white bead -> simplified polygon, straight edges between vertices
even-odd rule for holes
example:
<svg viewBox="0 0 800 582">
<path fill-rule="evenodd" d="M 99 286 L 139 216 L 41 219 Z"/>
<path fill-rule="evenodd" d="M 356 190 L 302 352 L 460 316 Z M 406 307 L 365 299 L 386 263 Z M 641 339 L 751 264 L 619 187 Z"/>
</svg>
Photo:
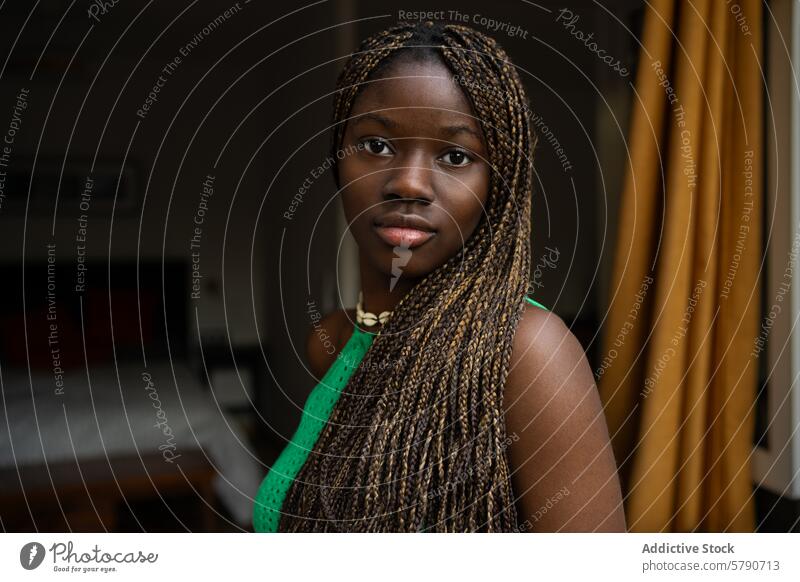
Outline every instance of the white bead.
<svg viewBox="0 0 800 582">
<path fill-rule="evenodd" d="M 369 326 L 373 326 L 379 321 L 383 324 L 388 320 L 391 315 L 392 311 L 384 311 L 380 313 L 380 316 L 370 312 L 365 312 L 362 307 L 362 293 L 359 291 L 359 298 L 356 309 L 357 311 L 356 318 L 357 322 Z"/>
</svg>

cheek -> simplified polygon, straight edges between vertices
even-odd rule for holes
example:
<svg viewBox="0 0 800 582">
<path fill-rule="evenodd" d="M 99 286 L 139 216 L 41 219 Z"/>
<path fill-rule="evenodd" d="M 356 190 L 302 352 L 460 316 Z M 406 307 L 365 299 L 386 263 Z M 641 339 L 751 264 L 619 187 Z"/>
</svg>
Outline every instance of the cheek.
<svg viewBox="0 0 800 582">
<path fill-rule="evenodd" d="M 450 179 L 441 187 L 450 194 L 444 198 L 447 202 L 444 206 L 449 214 L 449 219 L 452 226 L 449 238 L 460 244 L 464 243 L 474 232 L 485 212 L 485 205 L 488 198 L 489 178 L 485 168 L 476 168 L 475 172 L 460 178 L 458 180 Z"/>
<path fill-rule="evenodd" d="M 374 215 L 381 210 L 382 197 L 381 193 L 383 173 L 377 172 L 363 161 L 354 158 L 344 160 L 339 164 L 338 171 L 339 181 L 341 188 L 340 196 L 346 223 L 349 230 L 359 247 L 370 255 L 376 252 L 381 252 L 382 246 L 378 241 L 373 228 Z"/>
<path fill-rule="evenodd" d="M 370 207 L 375 204 L 373 193 L 379 191 L 376 181 L 376 176 L 369 174 L 358 160 L 346 159 L 338 164 L 338 172 L 339 182 L 342 189 L 340 193 L 345 214 L 348 222 L 359 221 L 363 216 L 364 211 L 369 211 Z"/>
<path fill-rule="evenodd" d="M 344 189 L 348 188 L 352 183 L 356 181 L 359 176 L 358 166 L 358 162 L 346 157 L 345 159 L 338 162 L 337 167 L 338 178 L 340 186 Z"/>
</svg>

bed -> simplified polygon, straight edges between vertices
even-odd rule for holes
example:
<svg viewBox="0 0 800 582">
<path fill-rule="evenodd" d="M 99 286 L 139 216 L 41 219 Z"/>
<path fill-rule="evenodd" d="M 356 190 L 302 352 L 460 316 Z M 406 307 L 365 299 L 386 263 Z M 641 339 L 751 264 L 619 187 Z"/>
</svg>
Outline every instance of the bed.
<svg viewBox="0 0 800 582">
<path fill-rule="evenodd" d="M 115 264 L 113 273 L 96 265 L 96 292 L 59 299 L 56 359 L 48 327 L 47 304 L 39 305 L 34 295 L 26 291 L 26 314 L 21 327 L 12 305 L 22 297 L 5 297 L 0 384 L 0 517 L 5 531 L 30 529 L 86 531 L 116 530 L 115 509 L 141 498 L 161 499 L 179 493 L 196 498 L 200 521 L 192 526 L 212 530 L 222 519 L 244 530 L 251 527 L 252 501 L 264 470 L 242 432 L 216 404 L 197 367 L 190 364 L 185 312 L 185 270 L 181 264 L 138 266 Z M 26 275 L 26 289 L 47 289 L 47 284 Z M 101 314 L 113 313 L 115 342 L 111 346 L 109 317 Z M 70 322 L 77 298 L 78 323 Z M 45 265 L 36 265 L 40 273 L 47 272 Z M 167 502 L 162 511 L 172 512 Z M 66 281 L 70 273 L 60 273 Z"/>
</svg>

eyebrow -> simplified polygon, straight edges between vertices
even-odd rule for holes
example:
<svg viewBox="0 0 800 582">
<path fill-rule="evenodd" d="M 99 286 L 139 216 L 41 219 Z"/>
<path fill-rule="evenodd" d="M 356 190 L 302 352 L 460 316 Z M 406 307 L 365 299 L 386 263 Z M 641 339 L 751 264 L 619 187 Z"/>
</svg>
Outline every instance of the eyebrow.
<svg viewBox="0 0 800 582">
<path fill-rule="evenodd" d="M 388 129 L 397 129 L 399 125 L 396 121 L 392 119 L 374 112 L 370 112 L 361 115 L 352 121 L 354 126 L 369 121 L 374 121 L 382 125 Z M 482 142 L 483 138 L 481 132 L 466 124 L 459 124 L 442 127 L 442 134 L 451 138 L 460 133 L 466 133 L 471 135 Z"/>
<path fill-rule="evenodd" d="M 366 113 L 359 116 L 352 122 L 354 126 L 370 120 L 378 123 L 389 129 L 396 129 L 398 126 L 398 122 L 377 113 Z"/>
<path fill-rule="evenodd" d="M 463 124 L 459 124 L 461 125 L 456 125 L 444 127 L 442 131 L 447 137 L 452 137 L 460 133 L 466 133 L 470 134 L 482 142 L 483 138 L 482 134 L 470 126 Z"/>
</svg>

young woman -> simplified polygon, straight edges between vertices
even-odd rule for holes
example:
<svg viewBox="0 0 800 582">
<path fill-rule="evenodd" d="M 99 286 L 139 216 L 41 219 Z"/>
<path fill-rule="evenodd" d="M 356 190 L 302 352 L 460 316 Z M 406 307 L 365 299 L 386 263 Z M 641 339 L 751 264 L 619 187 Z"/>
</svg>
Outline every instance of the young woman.
<svg viewBox="0 0 800 582">
<path fill-rule="evenodd" d="M 308 359 L 320 381 L 307 400 L 298 430 L 263 482 L 255 503 L 255 531 L 387 532 L 625 531 L 625 524 L 615 462 L 593 376 L 581 346 L 560 318 L 529 297 L 532 158 L 535 141 L 530 130 L 528 102 L 517 72 L 495 40 L 465 26 L 428 24 L 402 24 L 368 38 L 348 61 L 338 81 L 334 111 L 333 142 L 334 174 L 351 232 L 358 243 L 362 294 L 357 308 L 328 314 L 321 323 L 338 344 L 333 355 L 310 333 Z"/>
</svg>

